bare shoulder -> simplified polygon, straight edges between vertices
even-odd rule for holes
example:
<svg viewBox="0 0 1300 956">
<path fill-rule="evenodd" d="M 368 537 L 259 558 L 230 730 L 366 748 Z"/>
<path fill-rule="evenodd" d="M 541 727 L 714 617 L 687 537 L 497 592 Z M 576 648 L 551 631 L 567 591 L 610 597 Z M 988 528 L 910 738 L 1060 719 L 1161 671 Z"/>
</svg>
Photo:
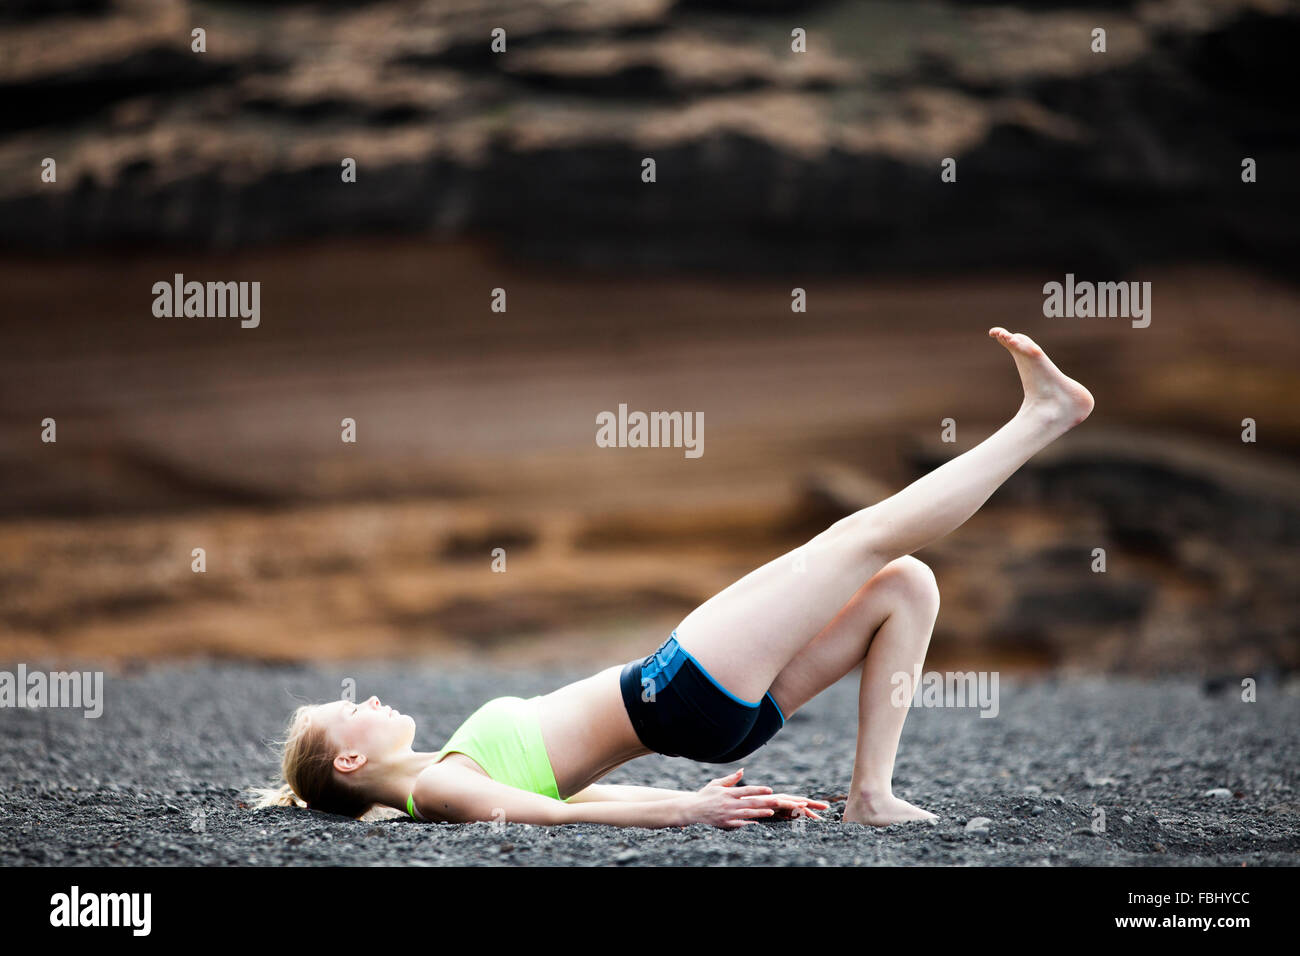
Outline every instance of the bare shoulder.
<svg viewBox="0 0 1300 956">
<path fill-rule="evenodd" d="M 412 794 L 417 809 L 426 817 L 432 819 L 443 819 L 437 812 L 440 796 L 458 792 L 463 793 L 467 787 L 473 787 L 473 777 L 483 777 L 474 771 L 457 763 L 443 761 L 438 763 L 431 764 L 422 770 L 416 778 Z"/>
</svg>

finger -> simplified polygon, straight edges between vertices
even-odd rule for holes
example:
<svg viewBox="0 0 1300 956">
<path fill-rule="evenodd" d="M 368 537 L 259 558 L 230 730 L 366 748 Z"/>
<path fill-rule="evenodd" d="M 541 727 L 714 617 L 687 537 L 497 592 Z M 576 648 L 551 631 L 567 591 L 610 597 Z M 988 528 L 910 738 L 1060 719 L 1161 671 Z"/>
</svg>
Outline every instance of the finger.
<svg viewBox="0 0 1300 956">
<path fill-rule="evenodd" d="M 822 803 L 800 799 L 798 802 L 801 807 L 810 812 L 814 809 L 828 809 L 828 805 Z"/>
<path fill-rule="evenodd" d="M 747 799 L 758 799 L 765 802 L 761 805 L 770 806 L 777 806 L 789 808 L 804 806 L 803 802 L 795 798 L 785 797 L 778 794 L 773 794 L 769 795 L 765 795 L 755 798 L 744 798 Z"/>
<path fill-rule="evenodd" d="M 736 796 L 753 795 L 768 795 L 772 794 L 771 787 L 752 785 L 743 787 L 735 787 L 731 788 L 731 793 Z"/>
<path fill-rule="evenodd" d="M 793 804 L 783 804 L 769 796 L 763 795 L 758 796 L 742 797 L 737 800 L 747 807 L 756 808 L 765 808 L 778 809 L 784 806 L 793 806 Z"/>
<path fill-rule="evenodd" d="M 829 809 L 829 804 L 823 801 L 818 800 L 801 796 L 785 794 L 781 794 L 777 795 L 799 801 L 809 806 L 818 807 L 822 809 Z"/>
</svg>

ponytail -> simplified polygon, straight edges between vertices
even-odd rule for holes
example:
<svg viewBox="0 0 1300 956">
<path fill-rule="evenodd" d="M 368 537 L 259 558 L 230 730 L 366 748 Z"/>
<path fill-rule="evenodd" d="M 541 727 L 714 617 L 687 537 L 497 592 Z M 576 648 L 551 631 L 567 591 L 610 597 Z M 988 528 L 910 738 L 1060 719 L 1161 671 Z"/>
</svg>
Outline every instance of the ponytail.
<svg viewBox="0 0 1300 956">
<path fill-rule="evenodd" d="M 254 796 L 253 810 L 274 807 L 285 807 L 294 806 L 306 809 L 307 804 L 295 793 L 288 783 L 282 783 L 279 787 L 265 788 L 257 787 L 249 788 L 247 792 Z"/>
</svg>

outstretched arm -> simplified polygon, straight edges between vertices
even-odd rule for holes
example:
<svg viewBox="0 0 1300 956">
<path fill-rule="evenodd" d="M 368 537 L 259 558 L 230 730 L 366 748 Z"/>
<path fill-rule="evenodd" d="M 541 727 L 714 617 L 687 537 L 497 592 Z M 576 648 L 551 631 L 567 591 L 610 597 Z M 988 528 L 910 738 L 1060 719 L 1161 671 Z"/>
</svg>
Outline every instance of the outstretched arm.
<svg viewBox="0 0 1300 956">
<path fill-rule="evenodd" d="M 450 822 L 494 821 L 546 825 L 582 822 L 652 828 L 687 825 L 688 812 L 676 801 L 665 798 L 650 800 L 596 800 L 570 803 L 507 785 L 465 768 L 444 765 L 427 768 L 417 779 L 414 795 L 416 807 L 425 818 Z M 665 790 L 669 797 L 680 797 L 685 795 Z"/>
<path fill-rule="evenodd" d="M 702 791 L 685 791 L 630 785 L 606 785 L 594 784 L 566 799 L 568 803 L 606 801 L 641 802 L 684 798 L 689 797 Z M 828 802 L 784 794 L 773 794 L 774 801 L 770 805 L 777 808 L 779 816 L 796 815 L 796 810 L 814 819 L 822 819 L 814 810 L 824 810 L 829 808 Z M 735 788 L 740 782 L 744 768 L 709 782 L 702 790 L 717 787 Z M 759 790 L 771 794 L 771 788 L 762 786 Z"/>
<path fill-rule="evenodd" d="M 567 803 L 582 803 L 615 801 L 630 802 L 645 802 L 675 798 L 686 795 L 688 791 L 684 791 L 633 785 L 611 785 L 593 784 L 565 799 Z"/>
<path fill-rule="evenodd" d="M 425 818 L 453 822 L 493 821 L 550 825 L 587 822 L 619 826 L 659 828 L 702 823 L 723 828 L 735 828 L 754 824 L 758 818 L 771 817 L 779 811 L 793 811 L 803 800 L 773 793 L 769 787 L 737 787 L 710 784 L 696 793 L 682 793 L 666 798 L 644 801 L 601 800 L 570 803 L 507 785 L 462 767 L 434 765 L 425 769 L 416 780 L 414 797 L 417 808 Z"/>
</svg>

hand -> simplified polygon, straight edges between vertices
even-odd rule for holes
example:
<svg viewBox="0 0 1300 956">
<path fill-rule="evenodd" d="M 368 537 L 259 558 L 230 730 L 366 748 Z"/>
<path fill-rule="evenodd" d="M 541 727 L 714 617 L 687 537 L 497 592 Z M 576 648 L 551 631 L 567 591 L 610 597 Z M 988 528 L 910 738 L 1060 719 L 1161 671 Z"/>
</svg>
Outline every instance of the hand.
<svg viewBox="0 0 1300 956">
<path fill-rule="evenodd" d="M 772 817 L 776 819 L 792 819 L 801 815 L 820 820 L 822 817 L 812 810 L 817 809 L 822 810 L 829 809 L 829 803 L 809 798 L 785 794 L 772 794 L 778 802 L 777 811 Z M 701 792 L 709 787 L 720 786 L 726 787 L 736 785 L 745 770 L 742 768 L 725 777 L 718 778 L 701 788 Z M 770 788 L 764 788 L 770 793 Z"/>
<path fill-rule="evenodd" d="M 829 804 L 807 798 L 773 793 L 771 787 L 761 786 L 736 787 L 744 772 L 743 768 L 724 777 L 713 780 L 685 800 L 683 808 L 688 822 L 702 822 L 725 828 L 736 828 L 756 822 L 756 818 L 769 818 L 788 819 L 802 815 L 822 819 L 809 808 L 827 809 Z"/>
</svg>

